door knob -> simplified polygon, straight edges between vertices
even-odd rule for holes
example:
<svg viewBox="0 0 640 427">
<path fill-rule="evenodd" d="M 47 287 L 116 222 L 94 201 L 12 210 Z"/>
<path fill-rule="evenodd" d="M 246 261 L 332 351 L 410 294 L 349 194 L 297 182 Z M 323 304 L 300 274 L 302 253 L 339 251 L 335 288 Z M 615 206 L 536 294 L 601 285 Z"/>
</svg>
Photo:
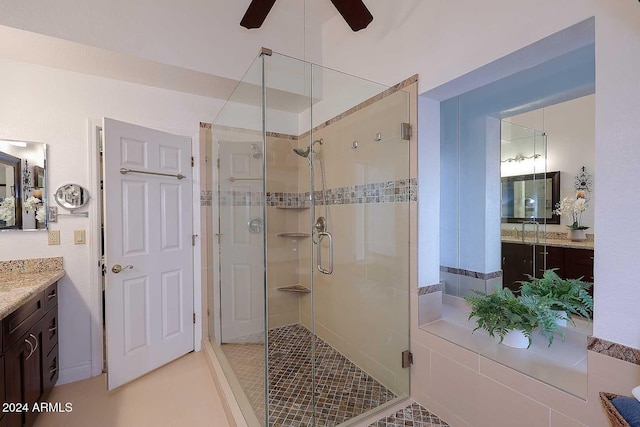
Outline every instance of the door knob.
<svg viewBox="0 0 640 427">
<path fill-rule="evenodd" d="M 111 271 L 116 274 L 119 273 L 124 270 L 129 269 L 133 269 L 133 265 L 128 265 L 124 267 L 123 268 L 120 264 L 116 264 L 112 266 Z"/>
</svg>

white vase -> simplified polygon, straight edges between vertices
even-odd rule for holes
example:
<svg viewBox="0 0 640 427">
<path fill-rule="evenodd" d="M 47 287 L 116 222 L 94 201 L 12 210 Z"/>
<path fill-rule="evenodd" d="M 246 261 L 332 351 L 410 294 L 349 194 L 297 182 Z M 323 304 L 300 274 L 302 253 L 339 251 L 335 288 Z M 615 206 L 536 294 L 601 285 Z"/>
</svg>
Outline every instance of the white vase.
<svg viewBox="0 0 640 427">
<path fill-rule="evenodd" d="M 576 242 L 585 241 L 586 239 L 585 229 L 569 229 L 568 234 L 568 238 L 572 241 Z"/>
<path fill-rule="evenodd" d="M 502 341 L 502 345 L 503 344 L 510 347 L 517 348 L 521 349 L 529 347 L 529 339 L 525 335 L 523 331 L 519 330 L 510 330 L 504 337 Z"/>
</svg>

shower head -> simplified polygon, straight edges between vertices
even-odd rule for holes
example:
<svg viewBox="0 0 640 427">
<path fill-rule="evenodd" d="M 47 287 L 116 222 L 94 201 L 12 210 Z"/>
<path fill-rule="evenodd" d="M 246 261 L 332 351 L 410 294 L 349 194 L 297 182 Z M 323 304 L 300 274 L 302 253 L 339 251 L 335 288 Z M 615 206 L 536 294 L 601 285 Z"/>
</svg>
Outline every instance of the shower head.
<svg viewBox="0 0 640 427">
<path fill-rule="evenodd" d="M 300 148 L 294 148 L 293 151 L 298 155 L 304 158 L 308 158 L 310 153 L 312 152 L 311 147 L 306 147 L 308 148 L 304 150 Z M 323 144 L 323 140 L 321 137 L 321 139 L 313 141 L 312 146 L 318 143 L 321 145 Z"/>
<path fill-rule="evenodd" d="M 310 150 L 310 148 L 308 148 L 305 150 L 304 150 L 300 148 L 294 148 L 293 150 L 295 154 L 304 158 L 307 158 L 309 154 Z"/>
</svg>

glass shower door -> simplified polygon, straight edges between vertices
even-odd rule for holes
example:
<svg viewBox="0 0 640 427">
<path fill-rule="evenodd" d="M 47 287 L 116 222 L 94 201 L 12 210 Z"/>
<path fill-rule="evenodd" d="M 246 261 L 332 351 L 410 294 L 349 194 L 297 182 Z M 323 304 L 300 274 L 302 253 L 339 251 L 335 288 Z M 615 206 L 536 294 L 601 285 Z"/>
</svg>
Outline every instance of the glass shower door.
<svg viewBox="0 0 640 427">
<path fill-rule="evenodd" d="M 409 178 L 409 142 L 401 137 L 402 123 L 409 123 L 408 93 L 401 91 L 387 91 L 386 87 L 345 74 L 312 65 L 312 109 L 310 135 L 301 142 L 310 153 L 310 185 L 313 205 L 308 225 L 313 236 L 309 243 L 312 296 L 308 312 L 313 313 L 310 322 L 314 345 L 315 426 L 334 426 L 345 423 L 399 397 L 409 395 L 409 369 L 402 366 L 402 352 L 409 349 L 409 204 L 412 188 Z"/>
</svg>

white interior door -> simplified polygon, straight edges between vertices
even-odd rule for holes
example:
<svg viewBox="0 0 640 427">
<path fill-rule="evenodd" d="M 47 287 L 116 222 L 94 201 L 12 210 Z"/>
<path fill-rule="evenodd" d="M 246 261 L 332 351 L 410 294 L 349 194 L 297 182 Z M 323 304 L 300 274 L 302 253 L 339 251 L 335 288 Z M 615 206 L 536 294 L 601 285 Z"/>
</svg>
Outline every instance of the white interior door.
<svg viewBox="0 0 640 427">
<path fill-rule="evenodd" d="M 220 141 L 218 148 L 219 163 L 220 241 L 220 267 L 221 339 L 223 343 L 232 342 L 242 337 L 262 332 L 264 328 L 264 282 L 263 231 L 264 224 L 263 213 L 263 199 L 261 143 Z"/>
<path fill-rule="evenodd" d="M 104 118 L 104 188 L 106 276 L 105 286 L 108 377 L 108 388 L 113 389 L 181 356 L 194 349 L 193 300 L 192 220 L 193 205 L 191 167 L 191 139 Z M 113 268 L 119 264 L 124 269 L 117 274 Z M 184 179 L 176 179 L 175 174 L 185 175 Z M 121 168 L 130 169 L 126 174 L 121 174 Z M 165 176 L 156 173 L 175 175 Z"/>
</svg>

